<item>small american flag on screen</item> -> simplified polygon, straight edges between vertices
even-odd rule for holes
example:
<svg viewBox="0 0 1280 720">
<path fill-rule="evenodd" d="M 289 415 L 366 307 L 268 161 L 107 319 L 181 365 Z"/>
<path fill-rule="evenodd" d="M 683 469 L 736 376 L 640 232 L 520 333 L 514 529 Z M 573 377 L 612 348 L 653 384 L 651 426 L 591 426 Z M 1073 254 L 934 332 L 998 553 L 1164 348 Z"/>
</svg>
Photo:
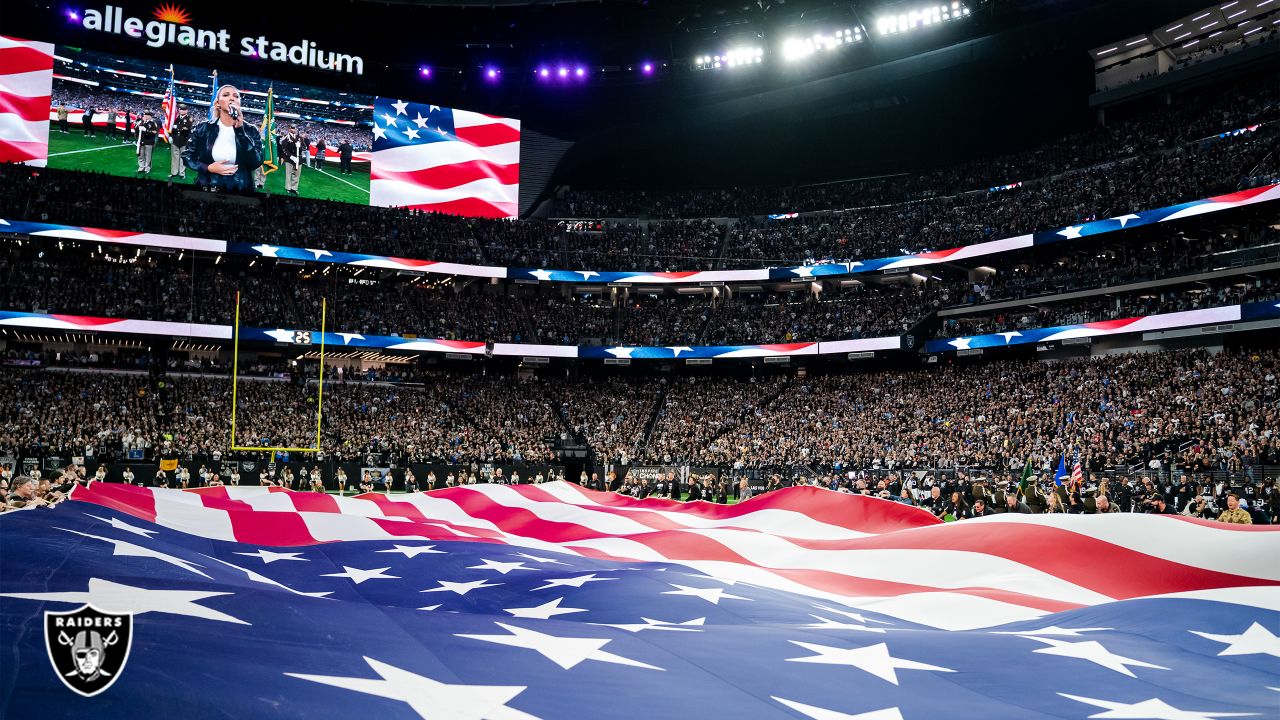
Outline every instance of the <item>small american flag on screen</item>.
<svg viewBox="0 0 1280 720">
<path fill-rule="evenodd" d="M 52 44 L 0 36 L 0 162 L 20 162 L 44 167 L 48 153 L 48 135 L 51 113 L 51 98 L 53 74 L 54 48 Z"/>
<path fill-rule="evenodd" d="M 520 150 L 520 120 L 431 105 L 379 97 L 375 99 L 370 205 L 402 207 L 467 216 L 498 218 L 515 217 L 518 213 Z"/>
<path fill-rule="evenodd" d="M 177 117 L 177 101 L 175 90 L 173 67 L 170 65 L 168 83 L 161 107 L 160 137 L 167 142 L 172 142 L 171 135 L 172 129 Z"/>
</svg>

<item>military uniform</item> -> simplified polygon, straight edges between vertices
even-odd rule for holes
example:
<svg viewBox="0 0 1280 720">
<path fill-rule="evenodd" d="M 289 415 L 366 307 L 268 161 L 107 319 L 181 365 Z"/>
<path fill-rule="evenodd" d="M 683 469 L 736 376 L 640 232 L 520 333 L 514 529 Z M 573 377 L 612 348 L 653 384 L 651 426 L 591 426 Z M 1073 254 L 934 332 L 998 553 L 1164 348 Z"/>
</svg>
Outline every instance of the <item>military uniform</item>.
<svg viewBox="0 0 1280 720">
<path fill-rule="evenodd" d="M 1217 519 L 1221 522 L 1240 524 L 1252 524 L 1252 518 L 1249 512 L 1242 508 L 1236 508 L 1227 510 L 1220 514 Z"/>
</svg>

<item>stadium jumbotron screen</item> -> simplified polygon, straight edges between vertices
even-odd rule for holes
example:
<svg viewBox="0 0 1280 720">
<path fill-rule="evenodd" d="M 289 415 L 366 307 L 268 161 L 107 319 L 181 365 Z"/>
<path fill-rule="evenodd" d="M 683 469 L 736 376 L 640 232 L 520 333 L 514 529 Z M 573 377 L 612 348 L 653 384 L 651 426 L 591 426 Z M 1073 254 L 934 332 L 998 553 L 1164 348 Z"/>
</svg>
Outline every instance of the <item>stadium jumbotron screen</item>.
<svg viewBox="0 0 1280 720">
<path fill-rule="evenodd" d="M 518 213 L 520 121 L 393 98 L 381 98 L 184 65 L 163 63 L 60 46 L 53 53 L 46 166 L 168 181 L 227 191 L 281 193 L 360 204 L 403 207 L 478 217 L 513 217 Z M 225 121 L 235 142 L 219 144 L 216 129 L 222 117 Z M 227 155 L 221 163 L 213 156 L 218 148 Z M 32 137 L 37 146 L 46 138 Z"/>
</svg>

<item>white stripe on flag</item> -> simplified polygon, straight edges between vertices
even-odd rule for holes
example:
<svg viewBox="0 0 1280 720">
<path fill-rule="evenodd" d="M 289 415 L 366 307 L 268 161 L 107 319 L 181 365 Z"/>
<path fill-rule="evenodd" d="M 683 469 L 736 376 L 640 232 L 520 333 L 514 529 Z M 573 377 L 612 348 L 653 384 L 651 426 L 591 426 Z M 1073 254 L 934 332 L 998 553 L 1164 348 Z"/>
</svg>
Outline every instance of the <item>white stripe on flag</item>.
<svg viewBox="0 0 1280 720">
<path fill-rule="evenodd" d="M 0 113 L 0 140 L 15 142 L 30 142 L 47 143 L 49 124 L 49 120 L 32 121 L 24 120 L 15 113 Z"/>
<path fill-rule="evenodd" d="M 496 118 L 465 110 L 453 109 L 454 128 L 465 128 L 496 124 L 504 125 L 518 131 L 520 130 L 520 120 L 512 118 Z"/>
<path fill-rule="evenodd" d="M 0 92 L 28 98 L 47 97 L 51 95 L 53 77 L 51 70 L 39 70 L 22 73 L 0 74 Z"/>
<path fill-rule="evenodd" d="M 441 190 L 399 181 L 381 180 L 372 180 L 370 184 L 371 204 L 377 206 L 402 206 L 445 203 L 467 198 L 475 198 L 497 205 L 518 205 L 518 185 L 503 185 L 492 179 L 487 178 L 455 187 Z"/>
</svg>

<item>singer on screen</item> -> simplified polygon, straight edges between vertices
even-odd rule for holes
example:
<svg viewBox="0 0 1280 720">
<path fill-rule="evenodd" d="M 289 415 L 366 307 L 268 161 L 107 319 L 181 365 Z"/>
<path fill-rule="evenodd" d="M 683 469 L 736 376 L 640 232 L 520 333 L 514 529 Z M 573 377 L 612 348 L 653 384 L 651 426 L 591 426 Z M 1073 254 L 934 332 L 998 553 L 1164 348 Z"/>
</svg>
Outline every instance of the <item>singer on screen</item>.
<svg viewBox="0 0 1280 720">
<path fill-rule="evenodd" d="M 259 130 L 244 119 L 240 106 L 241 97 L 238 89 L 230 85 L 224 85 L 219 88 L 214 105 L 215 118 L 209 122 L 197 123 L 182 156 L 186 165 L 197 171 L 196 184 L 202 188 L 227 191 L 252 191 L 254 187 L 253 172 L 262 164 L 263 148 Z"/>
</svg>

